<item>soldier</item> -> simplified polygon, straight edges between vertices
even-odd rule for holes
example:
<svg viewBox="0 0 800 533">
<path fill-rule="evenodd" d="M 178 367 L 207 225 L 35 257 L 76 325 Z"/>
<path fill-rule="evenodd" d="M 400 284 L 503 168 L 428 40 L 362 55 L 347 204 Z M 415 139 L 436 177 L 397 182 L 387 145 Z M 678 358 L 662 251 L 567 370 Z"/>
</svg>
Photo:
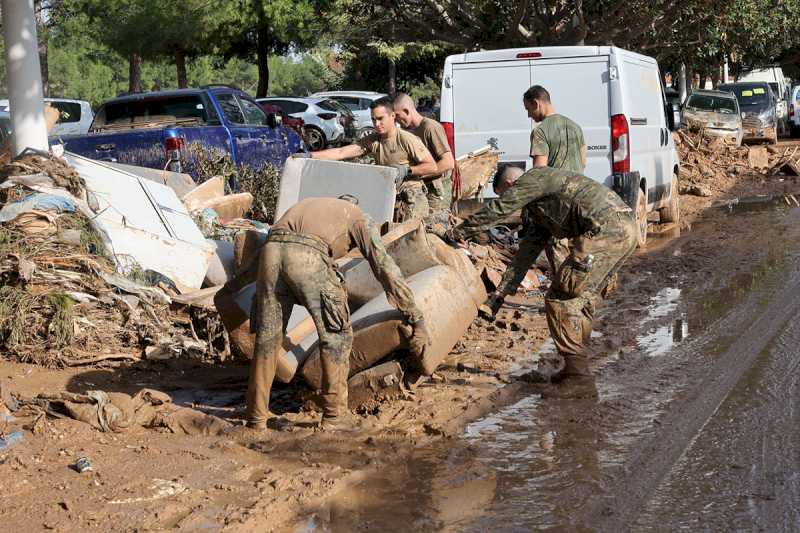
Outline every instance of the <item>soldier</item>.
<svg viewBox="0 0 800 533">
<path fill-rule="evenodd" d="M 414 218 L 423 219 L 429 216 L 429 207 L 422 177 L 437 174 L 437 166 L 432 156 L 418 137 L 397 127 L 392 101 L 386 96 L 372 102 L 370 106 L 372 121 L 376 132 L 361 139 L 359 143 L 310 153 L 312 158 L 327 160 L 341 160 L 354 158 L 369 153 L 375 158 L 376 164 L 395 167 L 398 171 L 401 182 L 398 188 L 399 204 L 395 221 L 400 222 Z"/>
<path fill-rule="evenodd" d="M 531 133 L 531 145 L 530 154 L 533 159 L 533 167 L 540 167 L 547 166 L 553 168 L 561 168 L 583 174 L 587 160 L 587 150 L 582 130 L 578 124 L 566 117 L 557 113 L 551 101 L 549 92 L 541 86 L 533 85 L 523 95 L 523 104 L 530 118 L 538 123 Z"/>
<path fill-rule="evenodd" d="M 429 176 L 423 176 L 427 192 L 427 197 L 431 213 L 425 221 L 429 225 L 440 224 L 444 230 L 449 226 L 453 184 L 452 179 L 452 172 L 455 166 L 455 161 L 443 127 L 439 122 L 430 118 L 424 117 L 419 113 L 411 97 L 401 92 L 394 99 L 394 110 L 398 120 L 405 129 L 420 138 L 425 146 L 432 155 L 437 164 L 437 173 Z"/>
<path fill-rule="evenodd" d="M 557 113 L 551 101 L 549 92 L 541 86 L 533 85 L 523 95 L 523 104 L 530 118 L 539 124 L 531 131 L 530 144 L 530 154 L 533 160 L 533 167 L 542 167 L 561 168 L 583 174 L 586 164 L 587 149 L 581 127 L 570 119 Z M 569 254 L 568 243 L 564 240 L 554 241 L 546 249 L 551 268 L 555 272 L 563 261 Z"/>
<path fill-rule="evenodd" d="M 571 240 L 571 252 L 554 276 L 545 300 L 545 310 L 549 329 L 558 352 L 555 358 L 542 361 L 530 377 L 535 381 L 552 382 L 568 377 L 575 381 L 594 386 L 584 348 L 590 336 L 596 299 L 610 278 L 635 249 L 637 230 L 631 209 L 614 192 L 591 179 L 571 171 L 548 168 L 535 168 L 519 176 L 513 185 L 497 199 L 490 202 L 480 211 L 466 218 L 463 223 L 448 231 L 449 240 L 456 242 L 476 235 L 500 223 L 515 211 L 522 209 L 526 231 L 519 248 L 496 291 L 490 295 L 482 311 L 493 318 L 507 295 L 514 294 L 526 273 L 551 238 Z"/>
<path fill-rule="evenodd" d="M 264 428 L 269 414 L 268 403 L 277 361 L 276 351 L 282 342 L 293 305 L 302 305 L 309 311 L 318 332 L 322 369 L 323 418 L 320 425 L 322 429 L 333 430 L 347 429 L 352 423 L 347 406 L 347 383 L 353 335 L 345 288 L 333 262 L 355 247 L 359 249 L 386 292 L 389 300 L 400 311 L 411 330 L 410 344 L 412 355 L 421 357 L 429 341 L 423 317 L 398 267 L 386 251 L 378 233 L 366 214 L 355 203 L 355 199 L 349 196 L 345 199 L 308 198 L 291 207 L 272 227 L 258 261 L 258 276 L 252 326 L 257 334 L 250 373 L 247 396 L 247 423 L 249 427 Z"/>
</svg>

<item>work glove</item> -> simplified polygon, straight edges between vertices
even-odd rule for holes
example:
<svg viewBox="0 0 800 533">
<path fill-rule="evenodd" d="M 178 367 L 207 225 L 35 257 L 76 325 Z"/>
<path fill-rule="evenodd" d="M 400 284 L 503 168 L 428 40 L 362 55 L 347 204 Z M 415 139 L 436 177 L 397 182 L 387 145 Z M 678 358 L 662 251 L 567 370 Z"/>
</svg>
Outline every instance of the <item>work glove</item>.
<svg viewBox="0 0 800 533">
<path fill-rule="evenodd" d="M 422 319 L 410 324 L 412 331 L 409 340 L 409 351 L 414 358 L 421 359 L 425 354 L 426 350 L 431 343 L 430 336 L 426 327 L 423 319 Z"/>
<path fill-rule="evenodd" d="M 493 322 L 495 319 L 497 313 L 504 303 L 505 295 L 499 291 L 494 291 L 484 303 L 479 308 L 479 316 L 488 321 Z"/>
<path fill-rule="evenodd" d="M 395 180 L 396 186 L 399 186 L 407 177 L 411 175 L 411 170 L 409 166 L 400 164 L 395 164 L 390 166 L 397 170 L 397 176 Z"/>
</svg>

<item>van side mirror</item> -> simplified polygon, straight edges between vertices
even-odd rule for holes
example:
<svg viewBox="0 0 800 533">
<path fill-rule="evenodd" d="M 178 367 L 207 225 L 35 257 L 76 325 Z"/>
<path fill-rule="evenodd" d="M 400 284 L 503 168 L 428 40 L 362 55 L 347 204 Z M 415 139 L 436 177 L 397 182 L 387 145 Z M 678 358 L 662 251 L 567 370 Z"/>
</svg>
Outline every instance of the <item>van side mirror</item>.
<svg viewBox="0 0 800 533">
<path fill-rule="evenodd" d="M 268 113 L 266 117 L 266 125 L 274 129 L 281 125 L 282 121 L 281 117 L 275 113 Z"/>
<path fill-rule="evenodd" d="M 666 103 L 666 110 L 665 108 L 668 124 L 668 129 L 673 132 L 679 130 L 682 125 L 682 116 L 681 105 L 676 102 Z"/>
</svg>

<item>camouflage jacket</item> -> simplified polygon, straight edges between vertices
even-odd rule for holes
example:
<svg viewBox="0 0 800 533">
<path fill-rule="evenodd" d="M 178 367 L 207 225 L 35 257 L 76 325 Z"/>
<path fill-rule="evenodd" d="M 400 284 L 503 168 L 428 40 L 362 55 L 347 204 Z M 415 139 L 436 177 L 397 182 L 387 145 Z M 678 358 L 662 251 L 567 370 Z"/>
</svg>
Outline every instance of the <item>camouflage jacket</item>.
<svg viewBox="0 0 800 533">
<path fill-rule="evenodd" d="M 521 208 L 526 231 L 520 243 L 520 248 L 506 272 L 498 290 L 506 294 L 512 294 L 517 288 L 528 269 L 551 239 L 573 239 L 586 235 L 593 235 L 607 222 L 621 213 L 631 213 L 630 209 L 616 193 L 598 182 L 569 170 L 540 167 L 531 170 L 521 175 L 511 188 L 498 198 L 489 202 L 483 209 L 468 217 L 452 231 L 455 238 L 470 238 L 500 223 Z"/>
</svg>

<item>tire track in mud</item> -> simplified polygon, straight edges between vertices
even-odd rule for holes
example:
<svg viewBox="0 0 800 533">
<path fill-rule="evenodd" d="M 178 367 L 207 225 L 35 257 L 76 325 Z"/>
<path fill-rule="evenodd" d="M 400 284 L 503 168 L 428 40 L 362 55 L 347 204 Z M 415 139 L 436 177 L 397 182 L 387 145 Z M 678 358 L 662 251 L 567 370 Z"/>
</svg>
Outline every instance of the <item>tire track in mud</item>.
<svg viewBox="0 0 800 533">
<path fill-rule="evenodd" d="M 693 381 L 669 404 L 648 438 L 633 446 L 627 453 L 627 459 L 602 495 L 590 500 L 578 514 L 577 522 L 599 531 L 628 531 L 659 486 L 692 445 L 740 381 L 774 339 L 784 331 L 786 324 L 800 312 L 800 299 L 795 298 L 800 290 L 800 278 L 791 258 L 784 263 L 791 265 L 788 272 L 766 270 L 759 282 L 762 288 L 756 288 L 730 313 L 704 334 L 705 343 L 693 343 L 691 348 L 699 354 L 715 353 L 707 364 L 700 366 Z"/>
</svg>

